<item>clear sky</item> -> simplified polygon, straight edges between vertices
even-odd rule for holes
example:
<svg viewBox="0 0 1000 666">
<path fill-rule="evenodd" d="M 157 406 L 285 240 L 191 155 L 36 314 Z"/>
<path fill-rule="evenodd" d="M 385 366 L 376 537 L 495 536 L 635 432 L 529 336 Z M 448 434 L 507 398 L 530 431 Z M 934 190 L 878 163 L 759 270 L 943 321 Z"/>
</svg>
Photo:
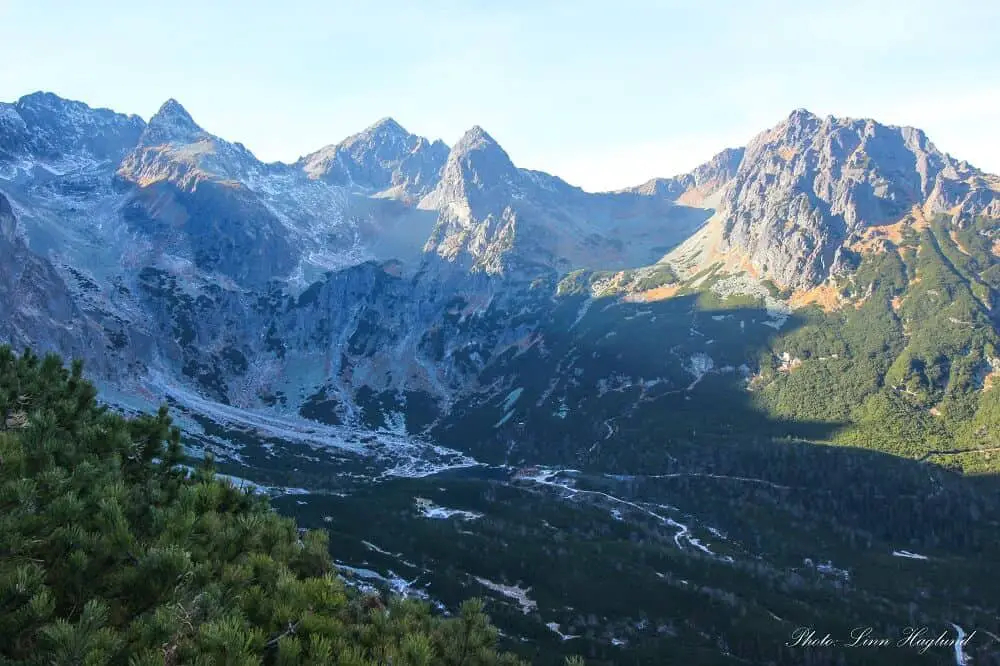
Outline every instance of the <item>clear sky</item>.
<svg viewBox="0 0 1000 666">
<path fill-rule="evenodd" d="M 610 189 L 686 171 L 725 147 L 741 145 L 800 106 L 822 115 L 865 117 L 924 128 L 940 148 L 987 170 L 1000 173 L 1000 2 L 993 0 L 676 0 L 384 0 L 364 2 L 329 0 L 172 0 L 156 2 L 98 0 L 0 0 L 0 100 L 10 101 L 37 89 L 148 118 L 169 97 L 177 98 L 206 130 L 246 145 L 262 159 L 290 161 L 391 115 L 411 132 L 452 143 L 475 123 L 490 132 L 520 166 L 548 171 L 587 189 Z"/>
</svg>

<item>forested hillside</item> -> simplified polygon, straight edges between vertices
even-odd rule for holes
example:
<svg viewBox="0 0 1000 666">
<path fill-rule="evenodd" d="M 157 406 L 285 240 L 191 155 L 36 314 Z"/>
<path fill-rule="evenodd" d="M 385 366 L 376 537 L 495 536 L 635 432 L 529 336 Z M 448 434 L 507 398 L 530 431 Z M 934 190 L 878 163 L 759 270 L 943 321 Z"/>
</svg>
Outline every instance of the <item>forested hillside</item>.
<svg viewBox="0 0 1000 666">
<path fill-rule="evenodd" d="M 298 530 L 294 522 L 270 510 L 267 501 L 214 478 L 210 463 L 193 473 L 181 465 L 180 435 L 163 407 L 158 415 L 127 419 L 96 405 L 94 386 L 82 379 L 79 361 L 68 371 L 57 356 L 16 355 L 6 346 L 0 349 L 0 585 L 0 664 L 103 665 L 208 664 L 481 665 L 521 663 L 513 656 L 496 652 L 497 630 L 490 625 L 479 600 L 467 601 L 455 618 L 443 619 L 419 602 L 361 595 L 349 589 L 333 573 L 326 532 Z"/>
<path fill-rule="evenodd" d="M 761 393 L 763 407 L 779 418 L 842 424 L 833 438 L 836 443 L 884 451 L 974 473 L 996 473 L 1000 457 L 1000 395 L 993 386 L 1000 366 L 995 309 L 998 298 L 1000 261 L 993 251 L 994 222 L 980 217 L 961 227 L 952 227 L 943 216 L 923 224 L 899 225 L 854 245 L 859 251 L 847 253 L 855 269 L 836 282 L 836 297 L 841 303 L 832 311 L 824 312 L 817 306 L 801 311 L 803 325 L 776 341 L 755 382 Z"/>
</svg>

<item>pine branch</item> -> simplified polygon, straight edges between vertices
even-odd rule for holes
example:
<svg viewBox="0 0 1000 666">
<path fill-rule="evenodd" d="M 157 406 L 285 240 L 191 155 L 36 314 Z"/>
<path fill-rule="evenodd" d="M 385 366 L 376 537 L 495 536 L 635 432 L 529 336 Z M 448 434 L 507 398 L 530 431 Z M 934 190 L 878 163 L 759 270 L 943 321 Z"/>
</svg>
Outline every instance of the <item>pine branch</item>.
<svg viewBox="0 0 1000 666">
<path fill-rule="evenodd" d="M 271 648 L 277 646 L 280 639 L 295 633 L 298 627 L 301 623 L 301 619 L 295 623 L 289 622 L 287 629 L 279 635 L 269 640 L 265 644 L 265 648 Z"/>
</svg>

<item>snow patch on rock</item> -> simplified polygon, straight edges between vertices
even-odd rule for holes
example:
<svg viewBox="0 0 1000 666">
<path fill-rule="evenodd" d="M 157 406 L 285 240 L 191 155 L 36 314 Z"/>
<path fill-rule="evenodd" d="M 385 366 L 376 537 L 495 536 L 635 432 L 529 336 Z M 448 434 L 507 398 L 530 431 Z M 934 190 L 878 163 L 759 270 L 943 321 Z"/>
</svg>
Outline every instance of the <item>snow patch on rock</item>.
<svg viewBox="0 0 1000 666">
<path fill-rule="evenodd" d="M 419 497 L 415 499 L 415 505 L 419 513 L 426 518 L 435 519 L 447 519 L 457 517 L 463 520 L 475 520 L 483 517 L 484 514 L 470 511 L 448 508 L 439 506 L 428 499 Z"/>
<path fill-rule="evenodd" d="M 511 586 L 497 583 L 481 577 L 475 577 L 475 580 L 485 587 L 501 594 L 517 602 L 520 607 L 522 612 L 526 615 L 537 609 L 537 602 L 529 598 L 528 594 L 531 588 L 522 588 L 518 586 Z"/>
</svg>

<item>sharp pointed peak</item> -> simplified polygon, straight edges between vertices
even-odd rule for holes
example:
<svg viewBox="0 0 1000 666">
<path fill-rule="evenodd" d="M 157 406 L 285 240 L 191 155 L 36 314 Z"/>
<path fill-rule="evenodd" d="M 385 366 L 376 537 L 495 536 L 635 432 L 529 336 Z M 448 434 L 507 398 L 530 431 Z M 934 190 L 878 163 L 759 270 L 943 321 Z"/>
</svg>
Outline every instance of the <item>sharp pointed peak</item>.
<svg viewBox="0 0 1000 666">
<path fill-rule="evenodd" d="M 818 116 L 802 106 L 791 111 L 789 115 L 789 119 L 796 118 L 814 118 L 818 117 Z"/>
<path fill-rule="evenodd" d="M 146 131 L 148 136 L 157 140 L 163 140 L 172 141 L 190 139 L 205 132 L 195 121 L 189 113 L 175 98 L 171 98 L 162 104 L 158 111 L 150 118 Z"/>
<path fill-rule="evenodd" d="M 455 152 L 462 153 L 474 150 L 502 150 L 497 141 L 479 125 L 475 125 L 467 130 L 455 145 L 453 149 Z"/>
<path fill-rule="evenodd" d="M 153 118 L 159 118 L 164 119 L 169 118 L 183 120 L 193 125 L 195 124 L 193 119 L 188 111 L 174 98 L 168 98 L 160 107 Z"/>
<path fill-rule="evenodd" d="M 822 123 L 822 119 L 817 115 L 805 108 L 795 108 L 790 113 L 782 124 L 787 126 L 798 127 L 811 127 Z"/>
<path fill-rule="evenodd" d="M 320 149 L 317 153 L 330 152 L 338 149 L 349 148 L 359 144 L 366 144 L 373 141 L 381 143 L 387 142 L 392 143 L 409 141 L 411 134 L 392 117 L 386 116 L 361 131 L 346 138 L 337 144 L 331 144 Z"/>
<path fill-rule="evenodd" d="M 472 126 L 469 130 L 467 130 L 464 136 L 469 138 L 482 139 L 495 143 L 495 139 L 481 126 L 477 124 Z"/>
<path fill-rule="evenodd" d="M 785 118 L 761 132 L 759 136 L 766 136 L 779 135 L 796 137 L 810 135 L 817 131 L 821 131 L 823 127 L 827 126 L 831 123 L 824 120 L 807 109 L 801 107 L 792 110 Z"/>
<path fill-rule="evenodd" d="M 495 178 L 502 172 L 509 176 L 516 172 L 516 168 L 507 152 L 480 126 L 476 125 L 467 131 L 451 149 L 448 156 L 448 164 L 460 171 L 464 171 L 471 168 L 482 173 L 492 173 Z"/>
<path fill-rule="evenodd" d="M 387 116 L 380 119 L 368 127 L 366 131 L 373 132 L 386 132 L 408 134 L 408 133 L 394 118 Z"/>
</svg>

